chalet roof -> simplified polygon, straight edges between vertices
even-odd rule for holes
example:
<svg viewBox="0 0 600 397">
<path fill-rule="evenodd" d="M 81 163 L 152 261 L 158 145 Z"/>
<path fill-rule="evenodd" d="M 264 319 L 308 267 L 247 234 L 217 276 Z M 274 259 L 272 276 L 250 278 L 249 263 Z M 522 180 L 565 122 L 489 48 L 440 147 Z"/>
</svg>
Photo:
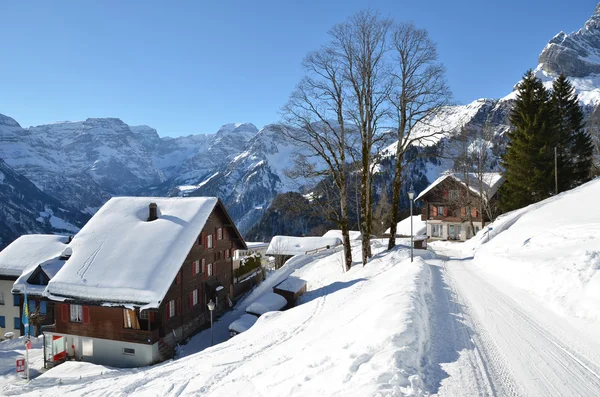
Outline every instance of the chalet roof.
<svg viewBox="0 0 600 397">
<path fill-rule="evenodd" d="M 419 200 L 434 188 L 445 180 L 450 178 L 462 184 L 466 187 L 467 185 L 472 192 L 480 196 L 481 196 L 480 188 L 479 190 L 480 184 L 476 173 L 469 173 L 465 176 L 463 173 L 448 173 L 442 175 L 438 178 L 417 196 L 415 200 Z M 501 173 L 495 173 L 483 173 L 482 182 L 483 188 L 483 192 L 487 197 L 488 199 L 494 196 L 497 192 L 500 186 L 504 183 L 505 179 Z"/>
<path fill-rule="evenodd" d="M 48 260 L 59 256 L 67 246 L 68 237 L 59 235 L 30 234 L 21 236 L 0 252 L 0 276 L 19 277 L 26 269 L 31 268 L 35 269 L 39 264 Z"/>
<path fill-rule="evenodd" d="M 219 202 L 217 198 L 211 197 L 160 198 L 152 197 L 117 197 L 109 200 L 78 233 L 69 245 L 72 249 L 72 255 L 57 274 L 50 281 L 44 295 L 56 300 L 72 299 L 77 300 L 99 301 L 109 305 L 138 306 L 145 308 L 157 308 L 171 285 L 177 273 L 204 226 L 209 216 Z M 149 203 L 156 203 L 158 207 L 158 218 L 148 222 Z"/>
<path fill-rule="evenodd" d="M 426 221 L 421 220 L 421 215 L 412 215 L 413 229 L 413 235 L 415 236 L 422 235 L 426 234 Z M 410 216 L 397 223 L 397 227 L 396 234 L 402 236 L 411 236 L 411 218 Z M 389 227 L 385 232 L 385 234 L 390 234 L 390 228 Z"/>
<path fill-rule="evenodd" d="M 334 229 L 326 232 L 323 236 L 323 237 L 332 238 L 336 238 L 336 237 L 342 240 L 342 231 L 338 229 Z M 361 232 L 359 231 L 354 231 L 350 230 L 349 233 L 350 240 L 360 240 L 361 238 Z"/>
<path fill-rule="evenodd" d="M 286 255 L 290 256 L 299 255 L 303 255 L 308 251 L 321 248 L 324 248 L 328 246 L 332 247 L 343 243 L 341 239 L 336 237 L 304 237 L 282 236 L 274 236 L 272 239 L 266 252 L 267 255 Z"/>
<path fill-rule="evenodd" d="M 44 285 L 30 284 L 29 281 L 30 277 L 35 273 L 38 268 L 45 273 L 50 281 L 61 269 L 66 261 L 57 257 L 48 260 L 38 265 L 31 266 L 24 270 L 20 277 L 13 283 L 12 293 L 20 294 L 25 293 L 32 295 L 42 296 L 46 286 Z"/>
</svg>

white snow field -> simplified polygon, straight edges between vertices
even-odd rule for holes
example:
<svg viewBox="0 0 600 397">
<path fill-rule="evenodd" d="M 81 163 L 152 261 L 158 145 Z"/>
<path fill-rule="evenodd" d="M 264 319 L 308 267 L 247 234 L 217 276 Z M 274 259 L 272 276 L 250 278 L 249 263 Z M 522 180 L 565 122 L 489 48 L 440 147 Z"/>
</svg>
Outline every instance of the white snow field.
<svg viewBox="0 0 600 397">
<path fill-rule="evenodd" d="M 265 314 L 247 331 L 211 348 L 151 367 L 118 370 L 86 363 L 68 362 L 46 372 L 27 384 L 19 382 L 4 386 L 1 392 L 6 395 L 78 396 L 82 395 L 207 396 L 321 396 L 419 395 L 425 392 L 422 356 L 426 350 L 428 337 L 426 297 L 430 283 L 430 270 L 421 256 L 417 255 L 412 265 L 406 247 L 400 247 L 390 252 L 381 253 L 384 244 L 376 241 L 374 247 L 375 258 L 366 267 L 356 263 L 348 273 L 342 273 L 342 252 L 294 258 L 282 268 L 283 272 L 262 283 L 262 292 L 269 291 L 268 284 L 276 284 L 292 273 L 308 282 L 308 291 L 302 296 L 300 305 L 290 310 Z M 255 291 L 232 313 L 241 311 L 253 295 L 259 297 L 260 289 Z M 229 318 L 222 322 L 225 332 L 231 322 Z M 425 251 L 416 252 L 430 259 L 432 254 Z M 356 245 L 354 253 L 358 259 L 361 247 Z M 194 340 L 184 348 L 189 352 Z"/>
</svg>

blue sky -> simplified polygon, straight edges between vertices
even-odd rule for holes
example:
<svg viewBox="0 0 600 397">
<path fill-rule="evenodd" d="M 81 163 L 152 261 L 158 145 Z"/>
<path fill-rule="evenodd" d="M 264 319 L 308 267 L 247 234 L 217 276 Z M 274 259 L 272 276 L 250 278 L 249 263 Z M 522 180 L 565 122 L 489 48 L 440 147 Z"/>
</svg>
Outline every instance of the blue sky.
<svg viewBox="0 0 600 397">
<path fill-rule="evenodd" d="M 145 124 L 156 128 L 160 135 L 174 136 L 215 132 L 221 124 L 250 121 L 260 127 L 279 120 L 278 112 L 301 77 L 300 63 L 305 54 L 328 41 L 327 30 L 361 9 L 368 7 L 398 20 L 413 21 L 419 27 L 427 29 L 438 46 L 441 61 L 446 65 L 448 81 L 458 103 L 467 103 L 480 97 L 500 97 L 508 94 L 524 72 L 537 65 L 537 57 L 549 39 L 560 31 L 570 32 L 579 29 L 592 14 L 597 3 L 593 0 L 561 1 L 519 0 L 486 1 L 476 0 L 417 0 L 331 1 L 319 0 L 241 1 L 89 1 L 0 1 L 0 113 L 13 117 L 24 127 L 65 120 L 81 120 L 91 117 L 117 117 L 131 125 Z"/>
</svg>

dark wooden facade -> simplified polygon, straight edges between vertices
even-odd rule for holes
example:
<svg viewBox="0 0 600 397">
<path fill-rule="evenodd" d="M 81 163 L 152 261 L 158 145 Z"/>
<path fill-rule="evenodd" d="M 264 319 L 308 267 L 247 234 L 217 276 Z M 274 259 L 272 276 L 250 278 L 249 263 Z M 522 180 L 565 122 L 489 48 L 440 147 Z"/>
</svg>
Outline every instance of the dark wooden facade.
<svg viewBox="0 0 600 397">
<path fill-rule="evenodd" d="M 233 250 L 247 248 L 236 228 L 219 201 L 187 256 L 158 308 L 141 313 L 136 307 L 135 314 L 139 322 L 139 329 L 125 328 L 124 307 L 103 307 L 100 302 L 82 302 L 55 303 L 55 327 L 53 332 L 88 337 L 147 344 L 152 344 L 172 337 L 174 331 L 178 340 L 183 340 L 209 324 L 209 312 L 206 305 L 210 299 L 218 303 L 217 310 L 223 310 L 227 307 L 233 283 Z M 80 304 L 82 308 L 82 320 L 75 322 L 70 320 L 70 304 Z M 197 290 L 197 303 L 193 304 L 193 290 Z M 175 312 L 171 314 L 169 308 L 173 300 Z M 209 236 L 212 236 L 212 248 L 208 247 Z M 199 261 L 199 273 L 196 273 L 196 261 Z M 219 285 L 224 287 L 218 291 L 214 289 Z"/>
<path fill-rule="evenodd" d="M 420 199 L 424 204 L 421 217 L 422 221 L 433 220 L 438 220 L 448 222 L 465 222 L 469 221 L 478 222 L 485 222 L 489 221 L 480 211 L 481 203 L 479 195 L 471 191 L 463 184 L 451 178 L 447 178 L 428 192 Z"/>
</svg>

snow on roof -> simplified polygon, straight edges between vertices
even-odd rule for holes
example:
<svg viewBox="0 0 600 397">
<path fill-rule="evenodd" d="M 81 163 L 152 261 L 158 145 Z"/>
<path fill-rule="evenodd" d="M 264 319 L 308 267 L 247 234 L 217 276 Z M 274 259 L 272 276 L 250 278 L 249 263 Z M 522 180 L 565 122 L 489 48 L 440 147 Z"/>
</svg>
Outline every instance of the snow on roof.
<svg viewBox="0 0 600 397">
<path fill-rule="evenodd" d="M 25 293 L 32 295 L 42 296 L 47 285 L 28 284 L 28 280 L 39 266 L 43 272 L 47 275 L 50 281 L 61 269 L 66 262 L 67 261 L 58 257 L 44 262 L 38 265 L 33 265 L 27 268 L 15 282 L 12 289 L 12 293 Z"/>
<path fill-rule="evenodd" d="M 323 236 L 323 237 L 330 238 L 336 238 L 336 237 L 342 240 L 342 231 L 338 229 L 334 229 L 326 232 Z M 349 231 L 350 239 L 351 240 L 360 240 L 361 236 L 361 232 L 359 231 L 351 231 L 353 230 Z"/>
<path fill-rule="evenodd" d="M 266 253 L 268 255 L 303 255 L 308 251 L 328 247 L 326 246 L 332 247 L 343 243 L 341 239 L 336 237 L 302 237 L 280 236 L 273 236 Z"/>
<path fill-rule="evenodd" d="M 458 182 L 466 186 L 468 181 L 469 189 L 474 193 L 481 196 L 480 188 L 480 182 L 476 173 L 468 173 L 466 179 L 464 174 L 460 173 L 446 173 L 438 178 L 417 196 L 415 200 L 418 200 L 424 196 L 435 187 L 447 178 L 452 178 Z M 490 172 L 492 173 L 483 173 L 481 179 L 484 194 L 489 198 L 493 197 L 505 179 L 501 173 Z"/>
<path fill-rule="evenodd" d="M 233 322 L 229 326 L 229 330 L 238 333 L 242 333 L 246 331 L 254 325 L 258 319 L 255 315 L 247 314 L 243 314 L 240 318 Z"/>
<path fill-rule="evenodd" d="M 260 316 L 268 312 L 281 310 L 283 308 L 287 305 L 287 300 L 280 295 L 273 293 L 266 293 L 261 296 L 246 308 L 246 312 L 250 314 L 254 314 Z"/>
<path fill-rule="evenodd" d="M 263 248 L 265 248 L 269 246 L 269 243 L 261 242 L 246 242 L 246 244 L 249 250 Z"/>
<path fill-rule="evenodd" d="M 55 299 L 70 298 L 125 305 L 138 305 L 148 308 L 158 307 L 218 201 L 215 197 L 173 198 L 135 197 L 117 197 L 109 200 L 76 235 L 70 244 L 72 255 L 63 267 L 49 283 L 44 295 Z M 150 203 L 157 203 L 159 218 L 152 221 L 147 221 Z"/>
<path fill-rule="evenodd" d="M 306 286 L 307 282 L 305 280 L 295 277 L 290 276 L 282 282 L 275 286 L 274 288 L 284 291 L 287 291 L 295 293 L 299 291 Z"/>
<path fill-rule="evenodd" d="M 59 256 L 65 248 L 68 240 L 68 236 L 52 235 L 33 234 L 31 235 L 24 235 L 18 238 L 0 252 L 0 275 L 4 276 L 19 277 L 25 269 L 33 267 L 34 268 L 41 263 L 48 260 Z"/>
<path fill-rule="evenodd" d="M 421 215 L 412 215 L 413 229 L 413 236 L 423 235 L 426 234 L 426 221 L 421 220 Z M 407 217 L 398 223 L 397 226 L 396 235 L 401 236 L 411 236 L 411 217 Z M 385 231 L 385 235 L 390 233 L 390 227 Z"/>
</svg>

